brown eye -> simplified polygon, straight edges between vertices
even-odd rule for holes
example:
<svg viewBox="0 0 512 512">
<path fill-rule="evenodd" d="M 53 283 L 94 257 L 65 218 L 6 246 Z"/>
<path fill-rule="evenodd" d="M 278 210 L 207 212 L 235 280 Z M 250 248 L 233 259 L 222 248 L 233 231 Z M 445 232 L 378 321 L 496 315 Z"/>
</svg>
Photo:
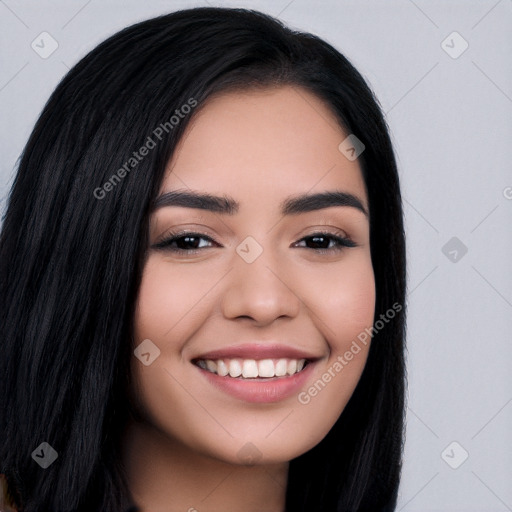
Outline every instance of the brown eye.
<svg viewBox="0 0 512 512">
<path fill-rule="evenodd" d="M 349 238 L 325 232 L 318 232 L 303 238 L 300 242 L 305 241 L 307 249 L 308 248 L 319 251 L 339 251 L 346 247 L 354 247 L 357 245 Z"/>
<path fill-rule="evenodd" d="M 216 243 L 211 237 L 200 233 L 188 232 L 184 232 L 180 233 L 171 233 L 164 239 L 153 246 L 156 249 L 168 250 L 173 252 L 194 253 L 202 249 L 210 247 Z M 206 240 L 206 244 L 202 242 Z"/>
</svg>

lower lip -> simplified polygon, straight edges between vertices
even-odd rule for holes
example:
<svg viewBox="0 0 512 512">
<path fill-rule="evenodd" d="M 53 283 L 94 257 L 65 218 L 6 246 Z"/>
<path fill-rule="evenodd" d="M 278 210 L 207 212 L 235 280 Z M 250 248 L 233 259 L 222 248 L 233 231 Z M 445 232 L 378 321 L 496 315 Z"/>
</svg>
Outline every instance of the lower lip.
<svg viewBox="0 0 512 512">
<path fill-rule="evenodd" d="M 307 366 L 301 371 L 291 376 L 270 378 L 263 380 L 244 379 L 228 377 L 223 377 L 194 365 L 204 376 L 211 384 L 226 393 L 238 399 L 254 403 L 267 403 L 278 402 L 297 394 L 311 375 L 313 370 L 314 362 L 309 362 Z"/>
</svg>

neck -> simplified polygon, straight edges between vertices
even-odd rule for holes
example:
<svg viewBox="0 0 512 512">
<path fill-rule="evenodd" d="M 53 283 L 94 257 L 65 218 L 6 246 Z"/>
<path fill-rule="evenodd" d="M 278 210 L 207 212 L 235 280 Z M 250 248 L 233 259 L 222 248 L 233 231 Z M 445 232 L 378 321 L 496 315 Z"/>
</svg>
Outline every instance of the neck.
<svg viewBox="0 0 512 512">
<path fill-rule="evenodd" d="M 247 466 L 231 464 L 200 453 L 169 437 L 146 423 L 133 422 L 128 425 L 123 442 L 123 462 L 127 475 L 129 488 L 133 499 L 141 512 L 224 512 L 228 510 L 244 510 L 244 512 L 261 512 L 263 504 L 265 512 L 283 512 L 285 508 L 286 485 L 289 463 Z"/>
</svg>

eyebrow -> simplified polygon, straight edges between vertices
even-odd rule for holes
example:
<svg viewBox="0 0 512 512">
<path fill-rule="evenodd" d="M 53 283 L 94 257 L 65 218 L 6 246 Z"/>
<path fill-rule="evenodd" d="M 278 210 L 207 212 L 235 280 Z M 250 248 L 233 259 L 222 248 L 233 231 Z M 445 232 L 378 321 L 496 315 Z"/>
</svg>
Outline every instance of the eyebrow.
<svg viewBox="0 0 512 512">
<path fill-rule="evenodd" d="M 289 197 L 281 203 L 280 210 L 283 215 L 294 215 L 334 207 L 350 207 L 358 210 L 368 217 L 368 213 L 360 199 L 351 193 L 335 190 L 313 194 L 305 194 Z M 152 208 L 153 212 L 163 207 L 176 206 L 204 210 L 222 214 L 233 215 L 239 211 L 240 205 L 237 201 L 228 196 L 219 196 L 187 190 L 175 190 L 160 195 L 154 203 Z"/>
</svg>

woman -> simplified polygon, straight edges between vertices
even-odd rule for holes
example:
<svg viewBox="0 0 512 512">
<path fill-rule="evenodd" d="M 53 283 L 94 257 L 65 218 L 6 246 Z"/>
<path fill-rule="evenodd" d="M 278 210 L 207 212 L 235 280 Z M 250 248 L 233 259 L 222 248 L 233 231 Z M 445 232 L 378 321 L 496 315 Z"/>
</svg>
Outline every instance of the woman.
<svg viewBox="0 0 512 512">
<path fill-rule="evenodd" d="M 0 468 L 16 509 L 26 511 L 227 510 L 304 511 L 395 510 L 400 473 L 404 417 L 405 247 L 399 181 L 387 127 L 374 96 L 354 67 L 329 44 L 310 34 L 294 32 L 262 13 L 240 9 L 199 8 L 176 12 L 129 27 L 98 46 L 68 73 L 47 103 L 23 153 L 2 228 L 0 254 L 2 361 Z"/>
</svg>

